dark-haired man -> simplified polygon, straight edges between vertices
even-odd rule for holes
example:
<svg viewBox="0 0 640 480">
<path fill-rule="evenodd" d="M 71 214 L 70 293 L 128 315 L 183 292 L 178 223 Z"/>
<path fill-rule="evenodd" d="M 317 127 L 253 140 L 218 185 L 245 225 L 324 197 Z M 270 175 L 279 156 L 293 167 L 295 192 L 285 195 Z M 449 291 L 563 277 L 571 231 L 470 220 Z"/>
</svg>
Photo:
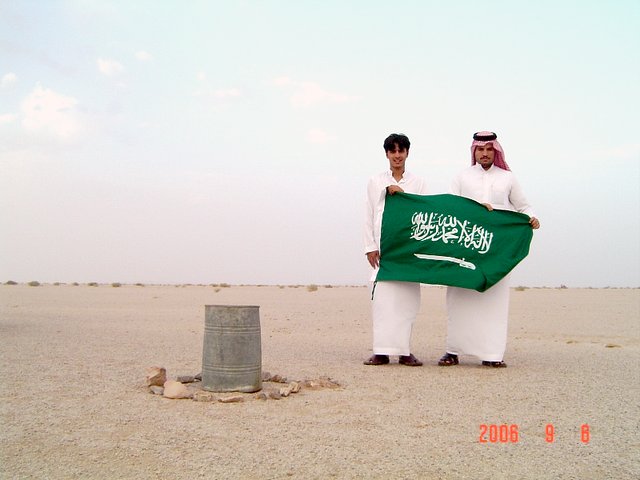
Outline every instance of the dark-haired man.
<svg viewBox="0 0 640 480">
<path fill-rule="evenodd" d="M 419 366 L 423 364 L 410 352 L 411 330 L 420 307 L 420 284 L 411 282 L 382 281 L 373 284 L 372 301 L 373 347 L 373 355 L 365 361 L 365 365 L 379 365 L 388 364 L 390 355 L 399 355 L 399 363 L 409 366 Z M 389 169 L 371 178 L 368 183 L 364 234 L 365 250 L 368 262 L 374 270 L 372 277 L 374 283 L 379 265 L 381 224 L 386 195 L 392 195 L 398 192 L 404 192 L 418 194 L 426 194 L 426 186 L 424 180 L 405 170 L 405 164 L 409 153 L 410 141 L 404 134 L 393 134 L 385 139 L 383 145 L 389 164 Z"/>
<path fill-rule="evenodd" d="M 438 362 L 439 366 L 450 366 L 459 364 L 458 355 L 463 354 L 476 356 L 482 361 L 482 365 L 492 367 L 506 367 L 503 357 L 506 348 L 509 298 L 509 274 L 485 292 L 448 286 L 447 297 L 448 330 L 446 345 L 446 352 Z M 537 229 L 540 225 L 523 193 L 519 184 L 506 162 L 503 150 L 495 133 L 486 131 L 474 134 L 471 149 L 471 165 L 458 174 L 452 183 L 450 193 L 469 198 L 483 204 L 490 210 L 496 209 L 516 211 L 529 215 L 531 228 Z"/>
</svg>

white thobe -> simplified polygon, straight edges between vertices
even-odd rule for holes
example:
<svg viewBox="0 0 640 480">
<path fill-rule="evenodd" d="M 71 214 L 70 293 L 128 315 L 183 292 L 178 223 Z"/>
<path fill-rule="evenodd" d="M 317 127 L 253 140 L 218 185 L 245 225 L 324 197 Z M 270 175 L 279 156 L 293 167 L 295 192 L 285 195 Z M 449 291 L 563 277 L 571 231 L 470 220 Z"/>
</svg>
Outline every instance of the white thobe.
<svg viewBox="0 0 640 480">
<path fill-rule="evenodd" d="M 459 355 L 466 354 L 475 356 L 485 361 L 502 361 L 506 347 L 509 299 L 509 275 L 484 292 L 454 287 L 447 287 L 447 304 L 448 322 L 446 352 Z M 486 203 L 497 209 L 517 211 L 534 217 L 533 212 L 512 172 L 493 166 L 485 171 L 481 165 L 477 164 L 460 172 L 452 182 L 450 193 L 469 198 L 481 203 Z"/>
<path fill-rule="evenodd" d="M 419 310 L 420 302 L 420 284 L 412 282 L 382 281 L 374 285 L 372 297 L 373 349 L 373 354 L 400 355 L 407 355 L 411 354 L 410 343 L 412 327 Z M 426 185 L 423 179 L 405 171 L 400 181 L 396 181 L 389 170 L 371 178 L 368 183 L 364 232 L 365 253 L 380 250 L 380 241 L 382 217 L 384 209 L 386 194 L 386 188 L 391 185 L 398 185 L 405 193 L 426 194 Z M 371 280 L 375 280 L 378 270 L 374 270 Z"/>
</svg>

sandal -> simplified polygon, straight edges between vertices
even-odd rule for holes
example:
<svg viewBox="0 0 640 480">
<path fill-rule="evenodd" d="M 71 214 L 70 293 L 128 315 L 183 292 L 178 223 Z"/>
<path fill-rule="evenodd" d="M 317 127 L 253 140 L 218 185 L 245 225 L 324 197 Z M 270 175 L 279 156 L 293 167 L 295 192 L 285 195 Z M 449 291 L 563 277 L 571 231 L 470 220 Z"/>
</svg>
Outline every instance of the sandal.
<svg viewBox="0 0 640 480">
<path fill-rule="evenodd" d="M 389 362 L 389 356 L 387 355 L 381 355 L 375 354 L 365 361 L 364 362 L 365 365 L 381 365 L 388 364 Z"/>
<path fill-rule="evenodd" d="M 458 365 L 459 363 L 458 356 L 454 354 L 451 354 L 447 352 L 442 356 L 438 362 L 439 367 L 440 366 L 447 366 Z"/>
<path fill-rule="evenodd" d="M 399 359 L 399 363 L 403 365 L 410 366 L 422 366 L 423 362 L 418 359 L 412 354 L 411 353 L 407 356 L 400 356 Z"/>
<path fill-rule="evenodd" d="M 506 368 L 507 364 L 503 361 L 482 361 L 482 365 L 497 368 Z"/>
</svg>

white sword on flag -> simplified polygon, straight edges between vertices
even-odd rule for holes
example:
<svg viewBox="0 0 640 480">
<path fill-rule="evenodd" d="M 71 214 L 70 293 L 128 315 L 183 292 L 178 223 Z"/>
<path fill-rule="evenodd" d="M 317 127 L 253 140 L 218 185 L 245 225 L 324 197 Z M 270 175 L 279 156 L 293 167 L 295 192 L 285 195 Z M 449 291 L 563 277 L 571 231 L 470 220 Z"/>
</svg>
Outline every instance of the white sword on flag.
<svg viewBox="0 0 640 480">
<path fill-rule="evenodd" d="M 416 253 L 415 256 L 421 259 L 430 260 L 447 261 L 457 263 L 462 267 L 474 270 L 477 268 L 473 263 L 469 262 L 464 259 L 460 259 L 452 257 L 442 256 L 437 255 L 419 254 Z"/>
</svg>

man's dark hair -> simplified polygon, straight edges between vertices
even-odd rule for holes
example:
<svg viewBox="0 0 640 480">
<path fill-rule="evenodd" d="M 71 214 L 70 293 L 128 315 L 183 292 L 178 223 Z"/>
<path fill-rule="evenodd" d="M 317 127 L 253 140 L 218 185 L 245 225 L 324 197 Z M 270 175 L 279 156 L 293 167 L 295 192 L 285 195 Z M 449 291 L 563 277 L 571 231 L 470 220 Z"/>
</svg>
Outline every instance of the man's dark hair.
<svg viewBox="0 0 640 480">
<path fill-rule="evenodd" d="M 396 145 L 396 143 L 400 150 L 409 150 L 410 146 L 410 142 L 407 136 L 403 134 L 390 134 L 385 140 L 383 146 L 386 152 L 394 150 Z"/>
</svg>

